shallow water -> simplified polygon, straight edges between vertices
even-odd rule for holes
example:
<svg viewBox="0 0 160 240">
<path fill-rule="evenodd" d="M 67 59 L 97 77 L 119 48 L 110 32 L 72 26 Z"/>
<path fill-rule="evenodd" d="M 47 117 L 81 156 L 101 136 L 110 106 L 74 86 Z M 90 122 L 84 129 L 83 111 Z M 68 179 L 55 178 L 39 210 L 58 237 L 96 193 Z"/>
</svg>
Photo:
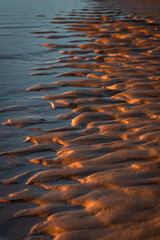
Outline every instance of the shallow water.
<svg viewBox="0 0 160 240">
<path fill-rule="evenodd" d="M 0 129 L 1 161 L 0 185 L 1 195 L 0 200 L 1 204 L 0 235 L 8 239 L 54 239 L 59 240 L 74 239 L 158 239 L 160 235 L 159 226 L 159 157 L 160 115 L 159 46 L 160 32 L 158 22 L 153 18 L 134 16 L 126 9 L 121 9 L 116 1 L 108 4 L 105 8 L 95 1 L 78 1 L 70 0 L 64 10 L 64 1 L 59 1 L 55 4 L 49 0 L 44 2 L 39 0 L 35 1 L 33 5 L 28 1 L 21 2 L 17 0 L 12 7 L 1 1 L 1 30 L 0 39 L 2 43 L 0 59 L 1 63 L 1 86 L 0 107 L 1 123 Z"/>
</svg>

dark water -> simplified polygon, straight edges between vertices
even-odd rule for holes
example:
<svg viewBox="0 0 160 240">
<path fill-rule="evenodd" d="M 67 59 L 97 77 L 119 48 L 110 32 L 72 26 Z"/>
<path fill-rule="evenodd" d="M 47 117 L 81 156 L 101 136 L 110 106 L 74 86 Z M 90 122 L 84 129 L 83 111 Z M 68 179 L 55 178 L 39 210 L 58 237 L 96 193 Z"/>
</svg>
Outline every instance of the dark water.
<svg viewBox="0 0 160 240">
<path fill-rule="evenodd" d="M 70 11 L 75 8 L 78 8 L 84 4 L 76 1 L 55 1 L 24 1 L 26 0 L 20 1 L 17 0 L 13 1 L 1 1 L 0 2 L 0 40 L 1 44 L 0 49 L 0 87 L 1 85 L 0 104 L 0 108 L 10 107 L 10 112 L 1 109 L 1 124 L 8 118 L 31 117 L 36 117 L 36 116 L 40 110 L 35 110 L 34 106 L 40 105 L 41 96 L 37 96 L 34 94 L 26 94 L 25 89 L 30 86 L 40 83 L 44 81 L 44 76 L 35 76 L 33 77 L 29 76 L 32 68 L 45 64 L 48 65 L 56 62 L 59 55 L 59 52 L 51 52 L 40 46 L 39 43 L 47 43 L 51 41 L 43 38 L 35 38 L 31 32 L 42 31 L 60 32 L 61 36 L 66 31 L 58 28 L 60 27 L 52 24 L 50 24 L 51 18 L 55 16 L 65 9 L 65 11 Z M 7 145 L 6 143 L 6 139 L 1 138 L 1 151 L 12 149 L 16 144 L 14 143 L 16 140 L 14 135 L 14 139 L 10 144 L 11 138 L 7 139 Z M 45 76 L 45 83 L 51 82 L 55 74 Z M 2 128 L 2 135 L 8 134 L 8 131 Z M 64 44 L 65 40 L 62 38 L 58 41 Z M 9 129 L 9 133 L 10 135 L 13 129 Z M 13 106 L 13 110 L 17 108 L 17 111 L 11 111 Z"/>
</svg>

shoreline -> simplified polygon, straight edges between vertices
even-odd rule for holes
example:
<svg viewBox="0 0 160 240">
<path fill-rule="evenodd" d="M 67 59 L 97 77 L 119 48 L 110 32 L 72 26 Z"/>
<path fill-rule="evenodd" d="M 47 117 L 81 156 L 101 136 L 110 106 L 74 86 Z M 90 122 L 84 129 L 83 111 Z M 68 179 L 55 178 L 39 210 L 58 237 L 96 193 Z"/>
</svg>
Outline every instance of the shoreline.
<svg viewBox="0 0 160 240">
<path fill-rule="evenodd" d="M 108 7 L 108 4 L 115 5 L 116 7 L 120 7 L 124 10 L 130 11 L 131 13 L 136 14 L 140 17 L 151 18 L 152 18 L 155 20 L 156 20 L 160 21 L 160 2 L 157 0 L 133 0 L 135 1 L 127 0 L 120 0 L 122 1 L 116 0 L 110 1 L 104 0 L 99 1 L 99 2 L 103 7 Z"/>
<path fill-rule="evenodd" d="M 15 50 L 31 45 L 34 53 L 30 56 L 29 48 L 25 48 L 24 58 L 16 59 L 2 59 L 4 66 L 12 64 L 15 70 L 4 72 L 7 80 L 2 97 L 6 100 L 6 104 L 0 109 L 1 117 L 0 131 L 3 131 L 0 139 L 5 149 L 0 155 L 1 159 L 0 189 L 1 193 L 0 202 L 0 234 L 3 239 L 14 240 L 28 240 L 35 239 L 52 240 L 82 240 L 145 239 L 157 239 L 160 235 L 159 193 L 160 121 L 160 100 L 159 49 L 160 32 L 158 28 L 158 23 L 147 17 L 137 15 L 131 6 L 129 11 L 126 4 L 120 8 L 120 0 L 97 1 L 85 0 L 88 5 L 78 9 L 77 1 L 71 0 L 76 7 L 63 11 L 55 10 L 51 19 L 44 11 L 29 20 L 32 24 L 26 28 L 26 20 L 16 25 L 6 25 L 6 29 L 13 29 L 13 36 L 20 36 L 22 45 L 15 46 Z M 5 15 L 3 21 L 7 23 Z M 6 41 L 10 39 L 7 34 Z M 37 55 L 35 49 L 39 50 Z M 9 76 L 12 81 L 8 81 Z"/>
</svg>

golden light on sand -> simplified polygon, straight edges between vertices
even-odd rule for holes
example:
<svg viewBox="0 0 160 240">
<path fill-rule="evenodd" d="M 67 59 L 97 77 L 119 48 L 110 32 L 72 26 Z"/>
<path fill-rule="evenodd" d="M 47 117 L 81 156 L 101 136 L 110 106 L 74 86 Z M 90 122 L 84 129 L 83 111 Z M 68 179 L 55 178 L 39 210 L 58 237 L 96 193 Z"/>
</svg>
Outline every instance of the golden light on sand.
<svg viewBox="0 0 160 240">
<path fill-rule="evenodd" d="M 34 217 L 44 217 L 42 222 L 33 225 L 28 236 L 27 240 L 42 238 L 40 239 L 71 240 L 86 240 L 135 239 L 156 239 L 160 236 L 159 205 L 159 186 L 160 180 L 159 176 L 160 138 L 160 93 L 159 70 L 159 43 L 160 37 L 158 25 L 151 19 L 139 19 L 126 15 L 118 15 L 117 12 L 92 7 L 91 9 L 71 12 L 69 16 L 65 14 L 51 20 L 50 25 L 57 24 L 63 31 L 63 35 L 52 32 L 44 31 L 33 32 L 35 36 L 41 36 L 40 41 L 45 39 L 49 43 L 40 43 L 41 47 L 46 47 L 48 52 L 56 53 L 58 57 L 56 62 L 33 68 L 30 74 L 32 78 L 43 76 L 44 81 L 26 89 L 28 94 L 36 93 L 40 97 L 53 118 L 45 120 L 45 115 L 41 118 L 22 118 L 10 119 L 2 124 L 7 127 L 13 126 L 28 131 L 30 125 L 33 125 L 33 134 L 26 136 L 25 144 L 29 144 L 25 148 L 2 152 L 0 156 L 17 157 L 24 156 L 27 164 L 38 165 L 38 169 L 28 171 L 13 177 L 2 180 L 2 184 L 24 184 L 24 189 L 0 198 L 0 202 L 22 202 L 33 203 L 38 206 L 21 210 L 14 214 L 16 218 Z M 48 75 L 54 75 L 57 81 L 46 83 L 44 79 Z M 54 41 L 61 38 L 66 42 L 62 44 Z M 38 108 L 38 117 L 42 109 Z M 56 123 L 61 126 L 55 127 Z"/>
</svg>

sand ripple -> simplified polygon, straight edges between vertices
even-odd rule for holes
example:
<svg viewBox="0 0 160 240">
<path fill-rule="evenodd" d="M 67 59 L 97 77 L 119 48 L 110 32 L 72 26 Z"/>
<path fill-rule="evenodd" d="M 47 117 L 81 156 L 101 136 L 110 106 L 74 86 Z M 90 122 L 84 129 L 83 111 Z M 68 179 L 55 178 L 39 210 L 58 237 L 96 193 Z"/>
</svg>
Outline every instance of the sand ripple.
<svg viewBox="0 0 160 240">
<path fill-rule="evenodd" d="M 55 31 L 46 31 L 34 32 L 35 35 L 43 35 L 46 39 L 75 38 L 74 44 L 40 44 L 52 50 L 59 51 L 64 56 L 57 59 L 57 65 L 33 69 L 32 75 L 54 74 L 46 71 L 53 68 L 62 70 L 57 76 L 60 80 L 56 82 L 40 84 L 27 88 L 26 91 L 44 91 L 43 100 L 51 104 L 50 110 L 56 118 L 51 121 L 43 119 L 10 119 L 2 124 L 6 126 L 25 127 L 29 125 L 39 126 L 31 129 L 41 133 L 26 137 L 26 144 L 31 144 L 23 149 L 0 153 L 4 156 L 17 157 L 24 156 L 29 164 L 39 165 L 40 169 L 33 170 L 1 181 L 2 184 L 23 184 L 25 189 L 5 196 L 1 196 L 0 201 L 9 203 L 18 202 L 36 203 L 37 207 L 27 208 L 16 213 L 14 217 L 18 218 L 36 216 L 44 218 L 42 222 L 33 226 L 28 235 L 27 239 L 81 240 L 106 239 L 158 239 L 160 235 L 159 187 L 160 181 L 159 172 L 160 142 L 160 104 L 159 57 L 158 57 L 160 34 L 156 24 L 145 19 L 138 20 L 129 16 L 118 15 L 108 10 L 94 8 L 87 10 L 71 12 L 69 16 L 54 18 L 51 24 L 65 25 L 66 36 L 59 36 Z M 53 123 L 52 129 L 42 127 Z M 58 122 L 62 125 L 57 128 L 53 125 Z M 43 153 L 37 157 L 35 153 Z M 45 91 L 51 91 L 49 95 Z"/>
</svg>

